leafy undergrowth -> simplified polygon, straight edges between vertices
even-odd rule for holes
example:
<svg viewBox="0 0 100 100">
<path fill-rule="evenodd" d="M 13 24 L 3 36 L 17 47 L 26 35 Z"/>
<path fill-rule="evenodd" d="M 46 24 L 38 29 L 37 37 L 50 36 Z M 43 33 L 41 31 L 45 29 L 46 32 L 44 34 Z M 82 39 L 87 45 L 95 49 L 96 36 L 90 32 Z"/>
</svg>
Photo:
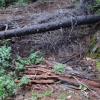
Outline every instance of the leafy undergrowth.
<svg viewBox="0 0 100 100">
<path fill-rule="evenodd" d="M 29 57 L 25 58 L 21 58 L 20 56 L 17 56 L 17 59 L 13 60 L 12 58 L 11 51 L 11 47 L 9 46 L 1 46 L 0 49 L 0 100 L 7 100 L 8 97 L 11 97 L 15 95 L 18 89 L 22 88 L 23 87 L 24 87 L 32 81 L 28 78 L 29 77 L 24 76 L 20 78 L 20 72 L 24 72 L 25 70 L 25 66 L 27 65 L 31 65 L 36 64 L 34 65 L 42 64 L 44 61 L 43 55 L 42 57 L 40 53 L 39 55 L 38 52 L 31 53 Z M 41 94 L 37 94 L 34 92 L 32 92 L 32 99 L 34 100 L 38 100 L 38 98 L 47 97 L 52 95 L 52 91 L 45 91 L 45 92 Z M 64 72 L 64 68 L 62 64 L 59 64 L 54 66 L 54 70 L 55 72 L 60 74 Z M 16 83 L 18 82 L 15 80 L 20 80 L 20 82 Z"/>
<path fill-rule="evenodd" d="M 55 64 L 53 69 L 55 73 L 59 74 L 63 74 L 65 71 L 65 65 L 63 64 L 57 63 L 59 64 Z"/>
<path fill-rule="evenodd" d="M 23 6 L 30 2 L 32 0 L 0 0 L 0 7 L 7 7 L 9 5 L 13 4 L 17 4 Z"/>
<path fill-rule="evenodd" d="M 94 94 L 94 91 L 90 89 L 87 85 L 84 84 L 79 81 L 79 87 L 76 88 L 81 91 L 78 93 L 74 90 L 69 89 L 68 86 L 68 85 L 61 84 L 60 85 L 59 80 L 57 84 L 56 81 L 52 84 L 48 85 L 47 84 L 43 85 L 42 82 L 43 78 L 45 79 L 47 76 L 50 78 L 48 75 L 51 75 L 52 78 L 52 71 L 55 79 L 56 78 L 60 77 L 61 81 L 63 78 L 59 76 L 64 74 L 66 70 L 66 66 L 63 64 L 57 63 L 52 66 L 52 70 L 48 70 L 50 69 L 49 66 L 43 69 L 44 68 L 37 67 L 41 65 L 45 66 L 44 63 L 44 58 L 42 54 L 38 52 L 34 52 L 30 54 L 30 56 L 26 58 L 22 58 L 19 56 L 18 55 L 16 59 L 12 59 L 11 47 L 6 45 L 0 47 L 0 100 L 8 100 L 8 97 L 13 97 L 15 98 L 13 99 L 16 100 L 23 100 L 22 98 L 18 99 L 18 96 L 16 96 L 16 99 L 14 96 L 17 94 L 18 90 L 22 89 L 22 91 L 20 95 L 22 96 L 25 91 L 29 91 L 27 92 L 31 94 L 30 95 L 28 98 L 27 93 L 25 93 L 23 98 L 25 97 L 26 100 L 62 100 L 69 100 L 75 98 L 81 100 L 82 100 L 82 98 L 86 99 L 90 98 L 90 94 L 88 93 L 93 92 Z M 40 77 L 39 81 L 37 77 L 37 81 L 34 82 L 41 82 L 40 84 L 30 84 L 32 81 L 29 77 L 24 74 L 24 72 L 29 70 L 26 70 L 27 66 L 26 68 L 27 65 L 30 70 L 30 68 L 32 69 L 32 73 L 31 70 L 28 72 L 31 72 L 32 74 L 29 76 L 33 75 L 34 76 L 33 72 L 34 73 L 39 73 L 37 74 L 35 74 L 35 79 L 38 74 L 42 77 L 42 80 Z M 47 77 L 46 81 L 49 82 L 49 80 Z M 42 76 L 42 72 L 46 73 L 44 74 Z M 35 65 L 35 69 L 34 67 L 32 68 L 33 65 Z M 90 99 L 93 100 L 94 100 L 94 98 Z M 75 80 L 77 80 L 78 81 L 76 77 Z M 79 95 L 83 95 L 82 97 Z M 41 72 L 38 72 L 39 70 Z M 24 96 L 26 95 L 27 97 Z M 40 70 L 38 69 L 40 68 Z M 35 72 L 36 70 L 37 72 Z M 46 74 L 46 77 L 45 75 Z M 95 93 L 96 95 L 96 92 Z M 27 98 L 29 99 L 26 99 Z"/>
<path fill-rule="evenodd" d="M 10 5 L 14 5 L 25 6 L 30 3 L 33 2 L 39 1 L 37 0 L 0 0 L 0 7 L 8 7 Z M 41 3 L 52 2 L 52 0 L 39 0 Z"/>
<path fill-rule="evenodd" d="M 13 95 L 13 94 L 15 91 L 16 85 L 12 76 L 13 76 L 13 73 L 10 71 L 13 69 L 11 61 L 11 48 L 10 47 L 2 46 L 0 49 L 0 98 L 1 100 L 4 99 L 9 96 Z"/>
<path fill-rule="evenodd" d="M 4 100 L 8 98 L 6 97 L 12 96 L 16 93 L 17 89 L 18 89 L 23 86 L 29 83 L 30 81 L 27 77 L 23 76 L 24 77 L 20 78 L 20 82 L 18 85 L 16 82 L 17 79 L 19 79 L 19 72 L 25 71 L 24 70 L 26 65 L 37 64 L 43 63 L 43 60 L 44 58 L 36 52 L 35 53 L 31 53 L 31 55 L 27 58 L 22 59 L 22 58 L 18 56 L 16 60 L 14 61 L 12 58 L 11 51 L 11 47 L 7 46 L 1 46 L 0 49 L 0 100 Z"/>
</svg>

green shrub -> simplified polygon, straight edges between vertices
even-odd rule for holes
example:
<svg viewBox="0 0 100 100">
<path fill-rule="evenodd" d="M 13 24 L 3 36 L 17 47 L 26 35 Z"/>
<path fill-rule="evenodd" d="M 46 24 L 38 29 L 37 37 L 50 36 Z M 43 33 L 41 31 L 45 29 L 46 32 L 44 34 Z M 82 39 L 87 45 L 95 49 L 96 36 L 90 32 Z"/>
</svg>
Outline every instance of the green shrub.
<svg viewBox="0 0 100 100">
<path fill-rule="evenodd" d="M 23 71 L 25 70 L 25 66 L 28 65 L 36 64 L 34 65 L 40 64 L 44 62 L 44 59 L 42 55 L 37 53 L 38 52 L 34 52 L 32 53 L 31 53 L 29 57 L 25 58 L 20 58 L 22 57 L 18 56 L 16 62 L 15 61 L 16 65 L 16 69 L 18 72 Z"/>
<path fill-rule="evenodd" d="M 96 0 L 96 3 L 99 4 L 100 4 L 100 0 Z"/>
<path fill-rule="evenodd" d="M 17 3 L 17 4 L 22 6 L 28 3 L 30 3 L 28 2 L 32 0 L 0 0 L 0 7 L 5 7 L 11 4 Z"/>
<path fill-rule="evenodd" d="M 15 82 L 16 79 L 20 79 L 19 78 L 17 74 L 19 74 L 16 72 L 20 72 L 19 73 L 25 70 L 25 66 L 28 65 L 35 64 L 39 64 L 43 62 L 44 58 L 39 54 L 35 52 L 36 53 L 31 53 L 31 55 L 27 58 L 22 58 L 18 56 L 14 63 L 16 66 L 14 67 L 12 63 L 13 61 L 12 57 L 11 56 L 11 47 L 7 46 L 1 46 L 0 49 L 0 100 L 7 100 L 5 99 L 9 96 L 12 96 L 16 91 L 17 88 L 20 87 L 27 85 L 30 81 L 31 80 L 26 77 L 22 77 L 20 80 L 20 83 L 17 85 Z"/>
<path fill-rule="evenodd" d="M 4 100 L 6 97 L 11 96 L 15 93 L 16 87 L 16 85 L 13 78 L 10 74 L 10 70 L 8 70 L 12 68 L 12 64 L 11 51 L 11 47 L 3 46 L 1 46 L 0 49 L 0 100 Z"/>
<path fill-rule="evenodd" d="M 24 76 L 20 79 L 20 83 L 18 85 L 21 87 L 26 85 L 30 82 L 32 81 L 28 78 L 29 77 Z"/>
<path fill-rule="evenodd" d="M 1 76 L 0 79 L 0 100 L 3 100 L 9 96 L 12 96 L 16 91 L 16 85 L 13 78 L 12 77 L 8 75 L 3 75 L 5 76 Z"/>
<path fill-rule="evenodd" d="M 0 67 L 1 65 L 0 69 L 2 69 L 6 70 L 7 68 L 11 68 L 12 59 L 11 58 L 11 47 L 1 46 L 0 49 Z"/>
<path fill-rule="evenodd" d="M 16 3 L 20 6 L 24 6 L 29 3 L 30 0 L 17 0 L 17 2 Z"/>
<path fill-rule="evenodd" d="M 96 4 L 91 8 L 95 11 L 96 14 L 100 14 L 100 0 L 96 0 Z"/>
<path fill-rule="evenodd" d="M 57 63 L 59 64 L 54 65 L 53 70 L 55 73 L 60 74 L 64 74 L 65 70 L 65 65 L 63 64 Z"/>
<path fill-rule="evenodd" d="M 5 0 L 0 0 L 0 7 L 4 7 L 6 3 L 5 4 Z"/>
<path fill-rule="evenodd" d="M 53 92 L 51 90 L 47 90 L 42 93 L 38 93 L 34 92 L 32 94 L 32 100 L 39 100 L 44 97 L 48 97 L 52 96 Z"/>
<path fill-rule="evenodd" d="M 31 53 L 28 59 L 29 59 L 31 64 L 39 64 L 43 63 L 44 59 L 42 55 L 36 52 L 35 53 Z"/>
</svg>

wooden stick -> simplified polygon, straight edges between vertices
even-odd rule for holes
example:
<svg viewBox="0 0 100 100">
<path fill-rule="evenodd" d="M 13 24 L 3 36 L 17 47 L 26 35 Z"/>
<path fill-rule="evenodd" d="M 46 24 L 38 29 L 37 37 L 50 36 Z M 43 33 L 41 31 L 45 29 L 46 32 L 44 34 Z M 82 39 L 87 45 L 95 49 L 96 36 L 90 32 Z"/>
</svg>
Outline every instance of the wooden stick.
<svg viewBox="0 0 100 100">
<path fill-rule="evenodd" d="M 31 83 L 40 84 L 51 84 L 55 82 L 55 81 L 51 79 L 52 80 L 48 79 L 50 80 L 41 79 L 43 80 L 31 80 Z M 19 83 L 20 83 L 20 80 L 17 80 L 14 82 Z"/>
</svg>

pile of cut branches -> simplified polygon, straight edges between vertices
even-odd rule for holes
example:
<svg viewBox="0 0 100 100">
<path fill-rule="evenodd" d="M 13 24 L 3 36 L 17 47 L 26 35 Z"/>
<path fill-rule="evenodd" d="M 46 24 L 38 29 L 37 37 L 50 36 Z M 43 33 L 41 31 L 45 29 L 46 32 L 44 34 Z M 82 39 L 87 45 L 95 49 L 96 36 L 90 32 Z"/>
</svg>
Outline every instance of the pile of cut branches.
<svg viewBox="0 0 100 100">
<path fill-rule="evenodd" d="M 70 85 L 76 86 L 78 90 L 79 88 L 79 86 L 83 84 L 87 86 L 87 87 L 96 88 L 100 88 L 100 81 L 97 81 L 84 78 L 81 78 L 77 76 L 75 76 L 68 74 L 69 75 L 55 73 L 53 69 L 49 66 L 50 67 L 43 65 L 34 65 L 36 66 L 32 65 L 34 66 L 26 66 L 26 70 L 22 73 L 19 75 L 26 76 L 31 80 L 30 83 L 33 84 L 53 84 L 59 81 L 61 82 L 68 83 Z M 15 81 L 19 83 L 20 83 L 20 80 Z"/>
</svg>

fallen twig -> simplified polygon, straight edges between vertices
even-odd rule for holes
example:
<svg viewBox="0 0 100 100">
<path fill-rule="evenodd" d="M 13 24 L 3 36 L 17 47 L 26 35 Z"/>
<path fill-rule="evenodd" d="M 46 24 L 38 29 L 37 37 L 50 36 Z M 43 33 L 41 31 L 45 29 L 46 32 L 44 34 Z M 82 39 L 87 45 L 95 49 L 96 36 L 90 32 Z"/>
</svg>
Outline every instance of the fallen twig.
<svg viewBox="0 0 100 100">
<path fill-rule="evenodd" d="M 51 84 L 55 82 L 55 81 L 51 79 L 52 80 L 48 79 L 50 80 L 43 79 L 41 80 L 31 80 L 31 85 L 32 83 L 39 84 Z M 20 80 L 17 80 L 14 82 L 19 83 L 20 83 Z"/>
<path fill-rule="evenodd" d="M 48 84 L 46 83 L 50 84 L 48 83 L 53 83 L 58 80 L 58 81 L 65 82 L 72 85 L 76 86 L 80 86 L 80 84 L 76 81 L 78 80 L 75 80 L 73 76 L 69 75 L 65 76 L 63 75 L 55 74 L 51 69 L 41 68 L 33 68 L 30 70 L 26 69 L 28 70 L 23 73 L 23 74 L 32 80 L 32 84 L 33 83 Z M 82 78 L 76 76 L 79 81 L 85 84 L 90 87 L 100 88 L 100 81 L 96 81 Z M 39 83 L 38 81 L 39 79 Z"/>
</svg>

